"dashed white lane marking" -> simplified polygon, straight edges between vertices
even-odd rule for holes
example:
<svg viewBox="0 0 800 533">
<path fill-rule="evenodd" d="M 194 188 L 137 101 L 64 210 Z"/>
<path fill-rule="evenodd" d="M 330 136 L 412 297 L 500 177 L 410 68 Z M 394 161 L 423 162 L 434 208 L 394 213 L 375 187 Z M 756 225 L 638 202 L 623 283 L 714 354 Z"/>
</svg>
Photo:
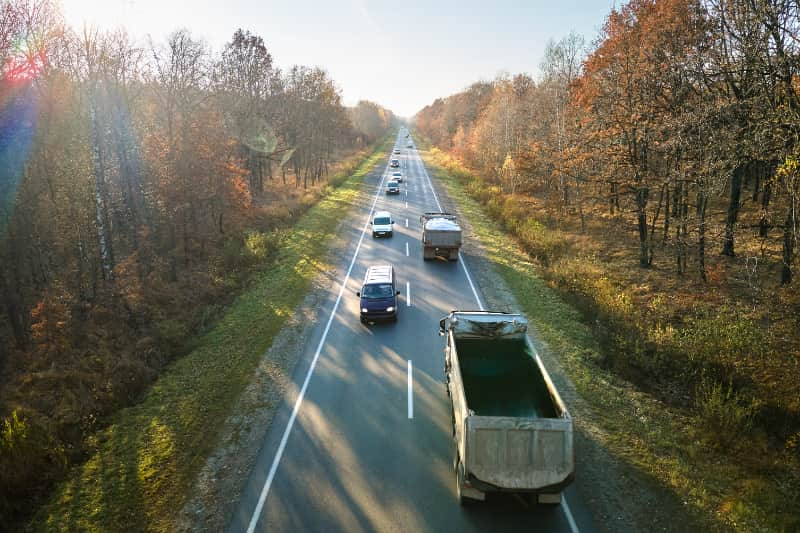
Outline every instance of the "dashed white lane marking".
<svg viewBox="0 0 800 533">
<path fill-rule="evenodd" d="M 411 305 L 410 283 L 411 282 L 406 282 L 407 288 L 407 296 L 406 300 L 407 304 L 407 307 L 410 307 Z"/>
<path fill-rule="evenodd" d="M 412 370 L 412 361 L 408 359 L 407 374 L 407 415 L 408 419 L 413 419 L 413 393 Z"/>
<path fill-rule="evenodd" d="M 409 226 L 409 222 L 407 217 L 405 220 L 405 227 L 408 228 Z"/>
<path fill-rule="evenodd" d="M 405 244 L 406 255 L 408 258 L 409 254 L 409 244 L 407 241 Z"/>
</svg>

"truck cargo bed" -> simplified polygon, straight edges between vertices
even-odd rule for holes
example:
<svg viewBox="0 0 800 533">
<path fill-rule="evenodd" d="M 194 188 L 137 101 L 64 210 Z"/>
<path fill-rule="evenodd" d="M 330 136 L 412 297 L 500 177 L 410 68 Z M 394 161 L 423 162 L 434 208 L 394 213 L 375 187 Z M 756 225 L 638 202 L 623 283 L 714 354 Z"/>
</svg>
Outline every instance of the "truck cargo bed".
<svg viewBox="0 0 800 533">
<path fill-rule="evenodd" d="M 466 396 L 467 405 L 477 416 L 500 416 L 530 418 L 556 418 L 558 414 L 543 378 L 524 339 L 458 339 L 457 344 L 458 358 Z"/>
</svg>

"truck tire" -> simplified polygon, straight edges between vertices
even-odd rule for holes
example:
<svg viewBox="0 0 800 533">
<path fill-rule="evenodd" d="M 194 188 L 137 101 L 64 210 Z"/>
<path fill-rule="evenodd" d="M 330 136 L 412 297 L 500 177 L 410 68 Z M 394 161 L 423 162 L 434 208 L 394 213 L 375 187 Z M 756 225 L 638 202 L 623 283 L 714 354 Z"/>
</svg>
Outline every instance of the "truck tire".
<svg viewBox="0 0 800 533">
<path fill-rule="evenodd" d="M 464 479 L 464 467 L 459 458 L 456 469 L 456 475 L 457 495 L 459 502 L 461 506 L 470 506 L 477 501 L 462 494 L 462 486 Z"/>
</svg>

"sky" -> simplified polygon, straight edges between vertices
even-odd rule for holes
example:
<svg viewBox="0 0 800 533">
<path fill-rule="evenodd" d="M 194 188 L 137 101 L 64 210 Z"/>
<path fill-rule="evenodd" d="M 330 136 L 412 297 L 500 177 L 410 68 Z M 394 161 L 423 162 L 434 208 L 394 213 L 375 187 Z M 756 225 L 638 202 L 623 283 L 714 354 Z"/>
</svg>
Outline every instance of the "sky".
<svg viewBox="0 0 800 533">
<path fill-rule="evenodd" d="M 168 33 L 184 27 L 219 51 L 239 27 L 262 37 L 277 66 L 285 68 L 295 64 L 323 67 L 341 88 L 345 105 L 353 105 L 361 99 L 370 100 L 390 109 L 399 116 L 409 117 L 434 100 L 460 91 L 475 81 L 494 79 L 498 74 L 526 72 L 536 77 L 547 41 L 559 40 L 573 31 L 584 36 L 589 45 L 597 36 L 615 0 L 408 0 L 402 1 L 361 0 L 61 0 L 66 21 L 77 30 L 85 24 L 106 29 L 124 28 L 143 43 L 149 35 L 156 43 L 165 41 Z"/>
</svg>

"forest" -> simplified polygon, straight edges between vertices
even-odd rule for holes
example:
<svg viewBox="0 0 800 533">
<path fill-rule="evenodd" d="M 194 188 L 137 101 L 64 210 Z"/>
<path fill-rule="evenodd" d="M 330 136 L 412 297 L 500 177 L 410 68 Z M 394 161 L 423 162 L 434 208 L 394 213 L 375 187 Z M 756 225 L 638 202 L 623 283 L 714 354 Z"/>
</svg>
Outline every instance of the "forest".
<svg viewBox="0 0 800 533">
<path fill-rule="evenodd" d="M 335 82 L 323 69 L 300 66 L 278 69 L 262 37 L 239 28 L 219 52 L 185 30 L 178 30 L 158 42 L 138 42 L 122 31 L 67 28 L 56 3 L 49 0 L 11 0 L 0 3 L 0 353 L 0 530 L 83 456 L 85 439 L 105 423 L 107 415 L 135 402 L 168 363 L 186 352 L 192 335 L 207 329 L 252 275 L 277 250 L 277 230 L 291 225 L 305 210 L 331 191 L 333 176 L 351 171 L 397 123 L 391 112 L 369 101 L 347 109 Z"/>
<path fill-rule="evenodd" d="M 537 78 L 524 73 L 502 75 L 491 81 L 478 81 L 457 94 L 436 100 L 415 115 L 415 128 L 432 142 L 432 157 L 460 177 L 468 192 L 523 245 L 548 283 L 579 308 L 605 347 L 601 364 L 647 393 L 695 418 L 708 445 L 770 478 L 787 480 L 780 490 L 799 492 L 800 480 L 800 310 L 798 243 L 800 228 L 800 6 L 789 0 L 633 0 L 610 12 L 597 39 L 589 43 L 575 33 L 547 45 Z"/>
</svg>

